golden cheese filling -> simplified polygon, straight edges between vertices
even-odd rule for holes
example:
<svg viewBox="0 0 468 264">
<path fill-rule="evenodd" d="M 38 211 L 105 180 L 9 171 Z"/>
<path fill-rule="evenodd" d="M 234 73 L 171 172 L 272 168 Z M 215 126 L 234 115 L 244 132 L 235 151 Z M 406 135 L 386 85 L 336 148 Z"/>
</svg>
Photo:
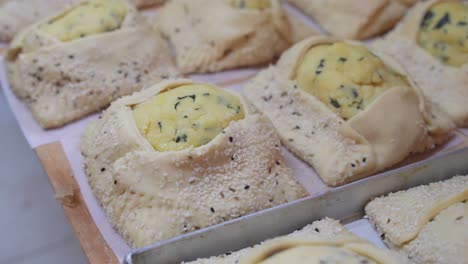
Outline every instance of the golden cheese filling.
<svg viewBox="0 0 468 264">
<path fill-rule="evenodd" d="M 358 255 L 353 252 L 340 248 L 328 246 L 298 246 L 277 252 L 258 263 L 265 264 L 281 264 L 285 263 L 306 264 L 364 264 L 362 263 L 370 264 L 377 263 L 363 256 Z"/>
<path fill-rule="evenodd" d="M 40 29 L 48 34 L 56 37 L 62 41 L 70 41 L 87 36 L 105 32 L 109 32 L 114 30 L 119 29 L 127 13 L 127 6 L 123 1 L 105 0 L 88 0 L 90 1 L 83 2 L 74 8 L 49 21 L 39 26 Z"/>
<path fill-rule="evenodd" d="M 468 62 L 468 5 L 457 1 L 453 2 L 444 2 L 435 5 L 425 13 L 420 26 L 420 32 L 418 38 L 418 42 L 421 47 L 445 64 L 456 67 L 460 67 Z"/>
<path fill-rule="evenodd" d="M 244 9 L 242 8 L 253 9 L 264 9 L 269 8 L 271 7 L 271 3 L 270 0 L 230 0 L 230 4 L 234 7 Z"/>
<path fill-rule="evenodd" d="M 133 107 L 133 115 L 137 126 L 142 135 L 147 139 L 156 150 L 161 151 L 174 151 L 188 148 L 201 146 L 209 142 L 214 138 L 233 121 L 239 120 L 244 118 L 244 110 L 238 97 L 220 89 L 208 85 L 196 84 L 190 84 L 177 87 L 159 94 L 147 101 L 139 104 Z"/>
<path fill-rule="evenodd" d="M 377 57 L 366 48 L 362 46 L 349 44 L 341 42 L 319 45 L 311 48 L 305 55 L 302 62 L 298 67 L 296 75 L 296 80 L 301 88 L 314 96 L 326 105 L 333 111 L 346 120 L 351 118 L 372 103 L 375 98 L 388 89 L 397 86 L 407 86 L 406 80 L 399 75 L 387 67 L 382 60 Z"/>
</svg>

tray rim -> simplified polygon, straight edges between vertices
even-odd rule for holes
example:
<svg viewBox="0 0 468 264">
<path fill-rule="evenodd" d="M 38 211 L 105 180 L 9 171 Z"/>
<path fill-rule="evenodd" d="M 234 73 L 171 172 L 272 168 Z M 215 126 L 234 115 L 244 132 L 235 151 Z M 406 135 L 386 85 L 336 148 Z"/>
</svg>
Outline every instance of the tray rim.
<svg viewBox="0 0 468 264">
<path fill-rule="evenodd" d="M 166 248 L 178 243 L 182 241 L 197 240 L 201 237 L 207 236 L 216 231 L 225 227 L 251 221 L 256 218 L 289 208 L 312 202 L 333 198 L 333 196 L 347 190 L 351 190 L 360 186 L 365 186 L 379 181 L 383 181 L 382 179 L 388 178 L 409 177 L 404 182 L 400 182 L 401 188 L 392 188 L 391 192 L 402 190 L 437 181 L 448 179 L 457 175 L 468 173 L 468 163 L 464 164 L 460 166 L 464 173 L 453 173 L 441 175 L 435 177 L 427 177 L 421 176 L 417 179 L 412 179 L 418 183 L 414 184 L 410 177 L 418 173 L 430 173 L 426 170 L 431 170 L 436 165 L 440 163 L 443 165 L 450 165 L 450 161 L 460 159 L 467 160 L 462 157 L 468 157 L 468 147 L 464 147 L 440 156 L 434 157 L 419 161 L 391 170 L 380 173 L 328 190 L 284 204 L 266 209 L 247 215 L 243 216 L 218 224 L 152 244 L 140 248 L 134 249 L 127 254 L 124 259 L 124 263 L 129 264 L 135 264 L 140 263 L 137 258 L 149 252 Z M 363 206 L 360 212 L 340 218 L 343 221 L 362 216 Z M 386 192 L 379 195 L 372 195 L 375 197 L 390 193 Z M 240 250 L 236 249 L 224 251 L 224 253 L 231 251 Z M 251 246 L 257 243 L 253 243 L 246 246 Z M 441 166 L 442 170 L 445 167 Z M 450 167 L 445 170 L 450 170 Z"/>
</svg>

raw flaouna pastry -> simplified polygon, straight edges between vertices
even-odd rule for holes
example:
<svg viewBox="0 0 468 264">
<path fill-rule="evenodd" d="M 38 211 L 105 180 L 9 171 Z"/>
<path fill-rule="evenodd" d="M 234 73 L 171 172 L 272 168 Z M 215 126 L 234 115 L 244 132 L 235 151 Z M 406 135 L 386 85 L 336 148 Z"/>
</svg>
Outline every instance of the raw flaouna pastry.
<svg viewBox="0 0 468 264">
<path fill-rule="evenodd" d="M 79 1 L 80 0 L 6 0 L 0 2 L 0 41 L 5 42 L 9 41 L 21 30 L 31 24 L 55 13 Z"/>
<path fill-rule="evenodd" d="M 294 18 L 286 16 L 279 1 L 274 0 L 175 0 L 167 3 L 156 18 L 156 23 L 172 45 L 174 50 L 177 64 L 180 70 L 184 73 L 216 72 L 221 70 L 262 64 L 270 62 L 293 43 L 313 33 L 312 29 L 300 28 L 299 24 Z"/>
<path fill-rule="evenodd" d="M 454 1 L 437 1 L 433 0 L 418 3 L 412 9 L 397 27 L 384 38 L 375 42 L 373 47 L 394 57 L 403 65 L 414 80 L 419 84 L 425 97 L 444 111 L 460 127 L 468 127 L 468 85 L 468 2 Z"/>
<path fill-rule="evenodd" d="M 378 35 L 392 28 L 404 15 L 409 7 L 414 4 L 418 0 L 356 0 L 352 1 L 346 0 L 287 0 L 309 15 L 319 23 L 326 31 L 335 36 L 348 39 L 364 39 Z"/>
<path fill-rule="evenodd" d="M 103 0 L 94 0 L 80 3 L 61 13 L 30 26 L 15 37 L 7 52 L 6 61 L 10 85 L 15 94 L 27 104 L 35 118 L 44 129 L 58 127 L 108 106 L 114 99 L 138 90 L 163 78 L 176 75 L 177 71 L 171 59 L 169 50 L 160 36 L 140 16 L 135 9 L 125 1 Z"/>
<path fill-rule="evenodd" d="M 18 32 L 29 25 L 60 11 L 70 5 L 80 2 L 80 0 L 5 0 L 0 2 L 0 41 L 7 42 L 11 40 Z M 143 7 L 155 4 L 160 4 L 164 2 L 164 0 L 131 0 L 136 6 Z"/>
<path fill-rule="evenodd" d="M 380 249 L 351 233 L 337 221 L 329 218 L 318 221 L 316 221 L 300 230 L 294 232 L 290 234 L 272 239 L 255 246 L 221 256 L 204 259 L 200 259 L 187 263 L 194 264 L 234 264 L 238 263 L 243 264 L 281 264 L 285 263 L 304 264 L 343 263 L 344 264 L 372 264 L 376 263 L 383 264 L 397 263 L 402 264 L 407 263 L 411 263 L 407 258 L 400 256 L 387 250 Z"/>
<path fill-rule="evenodd" d="M 437 263 L 466 264 L 468 260 L 468 176 L 456 176 L 448 180 L 429 184 L 390 194 L 387 196 L 376 198 L 366 206 L 365 211 L 372 223 L 380 233 L 385 242 L 392 248 L 402 252 L 416 263 Z"/>
<path fill-rule="evenodd" d="M 162 82 L 132 95 L 117 100 L 103 113 L 102 117 L 88 127 L 82 139 L 82 151 L 89 183 L 106 212 L 112 224 L 132 246 L 137 247 L 166 239 L 303 197 L 307 194 L 302 186 L 295 180 L 291 169 L 287 167 L 281 152 L 280 141 L 269 120 L 262 115 L 253 113 L 243 98 L 231 92 L 210 85 L 195 83 L 189 80 L 173 80 Z"/>
<path fill-rule="evenodd" d="M 290 150 L 314 167 L 318 174 L 327 185 L 336 186 L 364 177 L 398 163 L 411 153 L 424 151 L 447 139 L 454 125 L 443 113 L 432 108 L 423 98 L 418 87 L 397 63 L 385 55 L 373 52 L 356 42 L 344 42 L 325 37 L 312 37 L 297 44 L 283 54 L 277 64 L 259 73 L 244 89 L 248 99 L 263 113 L 271 119 L 283 142 Z"/>
</svg>

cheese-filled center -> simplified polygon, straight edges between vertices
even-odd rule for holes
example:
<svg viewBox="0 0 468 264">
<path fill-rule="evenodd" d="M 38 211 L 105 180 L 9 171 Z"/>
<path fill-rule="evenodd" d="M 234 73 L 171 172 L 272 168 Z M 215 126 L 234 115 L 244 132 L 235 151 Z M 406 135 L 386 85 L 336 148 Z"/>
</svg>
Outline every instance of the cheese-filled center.
<svg viewBox="0 0 468 264">
<path fill-rule="evenodd" d="M 133 115 L 137 126 L 142 135 L 147 139 L 156 150 L 161 151 L 174 151 L 188 148 L 201 146 L 209 142 L 214 138 L 233 121 L 239 120 L 244 118 L 244 112 L 243 107 L 238 97 L 221 89 L 207 85 L 197 84 L 188 84 L 160 93 L 147 101 L 139 104 L 133 107 Z"/>
<path fill-rule="evenodd" d="M 377 97 L 387 89 L 397 86 L 407 86 L 405 79 L 389 68 L 382 61 L 363 46 L 339 42 L 331 44 L 325 44 L 312 47 L 305 55 L 296 72 L 296 79 L 300 88 L 311 94 L 325 104 L 333 111 L 346 120 L 351 118 L 358 113 L 366 108 Z"/>
<path fill-rule="evenodd" d="M 271 3 L 270 0 L 230 0 L 230 4 L 234 7 L 244 9 L 242 8 L 253 9 L 264 9 L 269 8 L 271 7 Z"/>
<path fill-rule="evenodd" d="M 353 252 L 336 247 L 324 246 L 299 246 L 280 251 L 270 256 L 259 263 L 264 264 L 280 264 L 284 263 L 307 264 L 360 264 L 365 263 L 370 264 L 377 263 L 363 256 L 358 255 Z"/>
<path fill-rule="evenodd" d="M 426 12 L 421 22 L 418 40 L 419 45 L 444 64 L 456 67 L 460 67 L 468 62 L 468 5 L 455 1 L 436 4 Z"/>
<path fill-rule="evenodd" d="M 72 9 L 39 26 L 42 31 L 48 34 L 56 37 L 62 41 L 71 41 L 83 37 L 100 33 L 113 31 L 120 28 L 128 10 L 126 5 L 123 1 L 109 0 L 90 0 L 81 3 Z"/>
</svg>

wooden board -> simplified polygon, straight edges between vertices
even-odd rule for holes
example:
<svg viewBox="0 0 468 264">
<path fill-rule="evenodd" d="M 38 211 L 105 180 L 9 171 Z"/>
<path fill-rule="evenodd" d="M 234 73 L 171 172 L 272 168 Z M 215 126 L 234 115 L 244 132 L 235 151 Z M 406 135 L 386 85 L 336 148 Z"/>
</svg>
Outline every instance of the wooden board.
<svg viewBox="0 0 468 264">
<path fill-rule="evenodd" d="M 61 144 L 59 141 L 39 146 L 35 150 L 44 168 L 55 193 L 55 197 L 61 204 L 77 238 L 88 260 L 92 264 L 112 264 L 119 263 L 117 258 L 103 237 L 96 225 L 84 201 L 79 187 L 73 175 L 72 171 Z"/>
</svg>

